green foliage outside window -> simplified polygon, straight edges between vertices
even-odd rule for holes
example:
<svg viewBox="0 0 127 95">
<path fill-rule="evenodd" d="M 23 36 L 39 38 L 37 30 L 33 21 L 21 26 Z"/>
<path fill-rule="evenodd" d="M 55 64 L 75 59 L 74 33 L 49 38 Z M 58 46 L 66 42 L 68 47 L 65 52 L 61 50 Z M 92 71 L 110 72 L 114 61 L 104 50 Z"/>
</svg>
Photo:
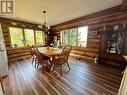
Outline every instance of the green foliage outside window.
<svg viewBox="0 0 127 95">
<path fill-rule="evenodd" d="M 44 33 L 43 32 L 39 30 L 35 30 L 35 31 L 31 29 L 26 29 L 11 27 L 9 27 L 10 34 L 11 42 L 12 47 L 16 48 L 21 47 L 23 47 L 28 44 L 31 45 L 36 45 L 34 44 L 39 45 L 43 45 L 44 43 Z"/>
<path fill-rule="evenodd" d="M 64 30 L 63 33 L 63 42 L 64 44 L 68 44 L 68 32 L 69 34 L 68 30 Z"/>
<path fill-rule="evenodd" d="M 36 45 L 42 45 L 44 42 L 43 36 L 44 36 L 42 31 L 37 30 L 35 31 L 36 39 Z"/>
<path fill-rule="evenodd" d="M 22 43 L 23 37 L 23 33 L 22 29 L 18 28 L 13 28 L 11 27 L 9 28 L 10 32 L 11 39 L 12 47 L 18 48 L 16 47 L 23 47 L 24 45 L 23 41 Z"/>
<path fill-rule="evenodd" d="M 77 29 L 75 27 L 74 29 L 70 29 L 69 33 L 70 31 L 70 45 L 75 46 L 76 46 L 76 39 Z"/>
<path fill-rule="evenodd" d="M 27 44 L 32 45 L 36 44 L 35 43 L 34 40 L 35 42 L 34 35 L 34 31 L 30 29 L 24 29 L 25 35 L 25 39 L 27 42 Z"/>
<path fill-rule="evenodd" d="M 73 46 L 81 46 L 86 47 L 87 43 L 87 38 L 88 26 L 84 26 L 84 27 L 75 28 L 63 30 L 61 32 L 61 40 L 63 41 L 60 41 L 64 44 L 69 44 Z"/>
</svg>

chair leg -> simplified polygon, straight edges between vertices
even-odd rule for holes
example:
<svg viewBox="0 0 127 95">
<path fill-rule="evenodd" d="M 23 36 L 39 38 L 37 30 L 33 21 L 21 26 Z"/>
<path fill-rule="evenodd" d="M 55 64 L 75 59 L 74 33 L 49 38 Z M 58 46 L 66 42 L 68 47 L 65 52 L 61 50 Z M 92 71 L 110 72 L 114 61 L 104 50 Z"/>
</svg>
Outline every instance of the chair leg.
<svg viewBox="0 0 127 95">
<path fill-rule="evenodd" d="M 39 67 L 39 63 L 37 61 L 37 70 Z"/>
<path fill-rule="evenodd" d="M 35 69 L 36 67 L 38 63 L 38 62 L 35 58 Z"/>
<path fill-rule="evenodd" d="M 32 65 L 34 61 L 34 58 L 32 58 Z"/>
<path fill-rule="evenodd" d="M 60 71 L 62 77 L 62 65 L 60 65 L 61 73 Z"/>
<path fill-rule="evenodd" d="M 51 65 L 50 69 L 51 73 L 54 69 L 55 67 L 55 65 L 50 59 L 49 61 Z"/>
<path fill-rule="evenodd" d="M 67 65 L 69 69 L 70 72 L 70 67 L 68 62 L 67 61 Z"/>
</svg>

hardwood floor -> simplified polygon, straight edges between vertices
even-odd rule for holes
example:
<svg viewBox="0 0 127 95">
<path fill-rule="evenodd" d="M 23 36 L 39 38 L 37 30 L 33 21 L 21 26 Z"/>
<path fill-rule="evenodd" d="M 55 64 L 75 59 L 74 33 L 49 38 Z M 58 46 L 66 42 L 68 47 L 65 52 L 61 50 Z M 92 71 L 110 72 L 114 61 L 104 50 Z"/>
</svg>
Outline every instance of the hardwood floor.
<svg viewBox="0 0 127 95">
<path fill-rule="evenodd" d="M 77 60 L 73 58 L 72 57 L 69 61 L 71 69 L 70 72 L 66 72 L 68 71 L 68 68 L 65 67 L 63 71 L 63 75 L 60 79 L 60 75 L 59 70 L 57 70 L 51 73 L 45 72 L 41 71 L 43 70 L 38 70 L 32 65 L 30 60 L 27 60 L 21 61 L 11 65 L 10 68 L 8 77 L 5 77 L 3 82 L 5 87 L 6 95 L 117 95 L 117 94 L 121 80 L 121 70 L 109 68 L 102 65 L 90 64 L 90 63 L 79 60 Z"/>
</svg>

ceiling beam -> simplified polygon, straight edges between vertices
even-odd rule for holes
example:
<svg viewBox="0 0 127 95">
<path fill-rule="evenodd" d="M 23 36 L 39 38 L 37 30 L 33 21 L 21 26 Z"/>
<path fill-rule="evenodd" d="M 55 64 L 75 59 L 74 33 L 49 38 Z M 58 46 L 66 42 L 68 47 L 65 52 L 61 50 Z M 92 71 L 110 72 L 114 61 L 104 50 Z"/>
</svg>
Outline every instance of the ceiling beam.
<svg viewBox="0 0 127 95">
<path fill-rule="evenodd" d="M 127 0 L 123 0 L 122 2 L 121 9 L 123 11 L 127 11 Z"/>
</svg>

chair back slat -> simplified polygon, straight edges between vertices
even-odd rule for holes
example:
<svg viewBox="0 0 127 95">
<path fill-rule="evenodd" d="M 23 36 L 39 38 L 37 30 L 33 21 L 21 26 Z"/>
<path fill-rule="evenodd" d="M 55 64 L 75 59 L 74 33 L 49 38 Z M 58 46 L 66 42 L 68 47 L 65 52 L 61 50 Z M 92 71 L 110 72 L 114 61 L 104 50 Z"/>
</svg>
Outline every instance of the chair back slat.
<svg viewBox="0 0 127 95">
<path fill-rule="evenodd" d="M 66 52 L 70 53 L 72 49 L 72 46 L 71 45 L 67 45 L 63 48 L 62 53 Z"/>
<path fill-rule="evenodd" d="M 63 49 L 61 53 L 62 57 L 62 61 L 64 61 L 61 63 L 67 63 L 68 61 L 69 56 L 72 49 L 72 46 L 70 45 L 66 45 Z"/>
<path fill-rule="evenodd" d="M 27 48 L 28 48 L 32 56 L 34 55 L 34 50 L 33 52 L 32 46 L 31 46 L 27 44 Z"/>
<path fill-rule="evenodd" d="M 44 62 L 50 59 L 50 58 L 45 55 L 42 53 L 41 54 L 37 47 L 34 47 L 34 53 L 37 58 L 39 63 L 46 63 Z"/>
</svg>

